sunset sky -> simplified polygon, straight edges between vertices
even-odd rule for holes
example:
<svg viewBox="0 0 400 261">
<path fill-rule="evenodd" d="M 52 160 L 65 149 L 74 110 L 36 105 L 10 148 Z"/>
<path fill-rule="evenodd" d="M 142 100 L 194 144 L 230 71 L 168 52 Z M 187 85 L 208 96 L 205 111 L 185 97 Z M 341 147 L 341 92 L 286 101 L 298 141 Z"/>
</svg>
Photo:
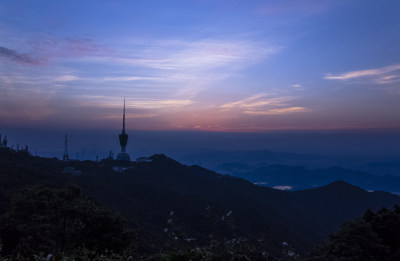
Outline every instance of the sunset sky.
<svg viewBox="0 0 400 261">
<path fill-rule="evenodd" d="M 245 0 L 121 1 L 117 0 L 45 1 L 1 0 L 0 5 L 0 127 L 19 127 L 120 128 L 123 98 L 127 101 L 127 128 L 133 130 L 203 130 L 233 132 L 247 132 L 276 130 L 400 128 L 400 0 L 307 0 L 253 1 Z"/>
</svg>

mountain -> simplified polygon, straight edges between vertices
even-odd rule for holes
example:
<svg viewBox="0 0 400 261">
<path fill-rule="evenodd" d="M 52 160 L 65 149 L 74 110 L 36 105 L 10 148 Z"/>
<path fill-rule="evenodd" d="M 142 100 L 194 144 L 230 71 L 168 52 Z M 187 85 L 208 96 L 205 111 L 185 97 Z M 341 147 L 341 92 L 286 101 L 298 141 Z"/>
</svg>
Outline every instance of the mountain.
<svg viewBox="0 0 400 261">
<path fill-rule="evenodd" d="M 75 184 L 82 188 L 83 192 L 102 205 L 122 214 L 136 231 L 140 252 L 157 252 L 161 249 L 193 247 L 210 244 L 213 240 L 244 239 L 256 245 L 262 241 L 268 252 L 274 255 L 279 255 L 282 249 L 282 242 L 287 242 L 301 254 L 304 254 L 338 228 L 342 222 L 361 216 L 368 209 L 376 210 L 384 206 L 389 207 L 400 203 L 400 197 L 386 192 L 369 192 L 344 182 L 340 181 L 318 188 L 299 191 L 288 192 L 255 185 L 243 179 L 221 174 L 196 166 L 184 165 L 164 155 L 154 155 L 142 162 L 131 162 L 121 166 L 119 161 L 105 160 L 100 162 L 84 161 L 72 161 L 66 162 L 55 159 L 33 157 L 24 152 L 0 150 L 0 213 L 6 213 L 11 196 L 19 189 L 27 185 L 42 183 L 50 187 L 62 187 L 69 183 Z M 66 171 L 67 167 L 76 171 Z"/>
<path fill-rule="evenodd" d="M 355 168 L 362 171 L 368 172 L 375 175 L 386 176 L 400 176 L 400 160 L 395 160 L 394 158 L 394 160 L 386 162 L 372 162 L 358 166 Z"/>
<path fill-rule="evenodd" d="M 338 160 L 337 159 L 333 162 L 330 158 L 318 155 L 310 154 L 305 154 L 286 152 L 279 152 L 268 150 L 242 151 L 222 151 L 209 149 L 185 150 L 171 151 L 172 156 L 179 161 L 189 165 L 193 164 L 200 165 L 208 169 L 217 170 L 221 165 L 226 163 L 229 164 L 234 163 L 243 164 L 249 167 L 253 167 L 262 165 L 281 164 L 294 166 L 299 165 L 316 167 L 329 166 L 333 164 L 337 164 Z"/>
<path fill-rule="evenodd" d="M 294 190 L 310 188 L 322 186 L 337 180 L 343 180 L 347 182 L 361 187 L 368 190 L 382 190 L 396 193 L 400 193 L 400 177 L 396 176 L 381 176 L 373 175 L 367 172 L 337 167 L 310 169 L 300 166 L 275 165 L 271 165 L 253 168 L 249 168 L 236 164 L 224 164 L 219 167 L 220 172 L 226 173 L 247 179 L 255 183 L 271 187 L 280 186 L 285 186 Z"/>
<path fill-rule="evenodd" d="M 377 160 L 367 157 L 324 156 L 313 154 L 306 154 L 286 152 L 279 152 L 267 150 L 243 151 L 222 151 L 206 149 L 199 149 L 197 150 L 179 150 L 172 154 L 176 159 L 187 164 L 196 164 L 215 171 L 221 173 L 227 174 L 244 178 L 258 184 L 271 187 L 278 186 L 282 188 L 303 189 L 325 185 L 336 180 L 343 180 L 349 183 L 354 184 L 368 190 L 383 190 L 395 193 L 400 193 L 400 160 L 395 158 L 385 158 L 384 161 L 375 162 L 370 160 Z"/>
</svg>

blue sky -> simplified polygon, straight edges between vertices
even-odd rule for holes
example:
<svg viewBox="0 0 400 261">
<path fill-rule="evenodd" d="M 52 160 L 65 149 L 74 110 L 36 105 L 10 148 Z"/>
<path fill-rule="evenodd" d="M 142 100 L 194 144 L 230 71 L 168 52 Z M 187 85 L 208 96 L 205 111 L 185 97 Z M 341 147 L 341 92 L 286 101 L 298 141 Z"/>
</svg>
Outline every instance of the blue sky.
<svg viewBox="0 0 400 261">
<path fill-rule="evenodd" d="M 37 1 L 1 0 L 0 5 L 0 121 L 2 126 L 15 127 L 56 126 L 62 128 L 113 128 L 120 126 L 123 97 L 127 100 L 127 129 L 148 130 L 203 130 L 236 132 L 296 129 L 345 129 L 400 128 L 400 8 L 400 2 L 396 0 L 345 0 L 219 1 L 215 0 L 171 1 Z"/>
</svg>

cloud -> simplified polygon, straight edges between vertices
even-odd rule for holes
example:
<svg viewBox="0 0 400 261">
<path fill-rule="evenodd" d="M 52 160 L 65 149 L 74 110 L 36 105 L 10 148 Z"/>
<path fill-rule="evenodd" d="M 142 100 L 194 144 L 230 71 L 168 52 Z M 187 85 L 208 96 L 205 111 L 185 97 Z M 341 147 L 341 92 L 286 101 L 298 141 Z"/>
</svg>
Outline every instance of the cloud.
<svg viewBox="0 0 400 261">
<path fill-rule="evenodd" d="M 193 101 L 186 99 L 165 99 L 143 98 L 130 98 L 126 100 L 126 106 L 128 110 L 129 108 L 136 109 L 147 109 L 145 110 L 154 109 L 168 109 L 181 107 L 189 105 L 193 103 Z M 122 98 L 120 97 L 94 96 L 84 95 L 78 95 L 73 106 L 86 107 L 116 108 L 115 109 L 121 108 L 122 104 Z"/>
<path fill-rule="evenodd" d="M 400 74 L 398 75 L 389 75 L 377 77 L 375 80 L 376 83 L 381 84 L 389 84 L 400 81 Z"/>
<path fill-rule="evenodd" d="M 42 38 L 28 41 L 28 47 L 31 51 L 28 53 L 18 53 L 17 51 L 0 46 L 0 58 L 5 58 L 20 64 L 31 65 L 44 65 L 49 63 L 60 57 L 66 58 L 71 57 L 98 56 L 104 56 L 108 55 L 112 52 L 110 49 L 94 43 L 91 39 L 83 38 L 60 38 L 44 37 Z"/>
<path fill-rule="evenodd" d="M 14 67 L 7 67 L 8 72 L 0 72 L 0 83 L 5 83 L 10 84 L 17 85 L 21 86 L 21 84 L 33 86 L 38 89 L 38 85 L 41 85 L 40 89 L 45 89 L 58 83 L 69 82 L 80 80 L 86 80 L 84 79 L 72 74 L 68 71 L 58 70 L 44 70 L 39 67 L 35 67 L 35 70 L 26 70 L 26 68 Z"/>
<path fill-rule="evenodd" d="M 108 77 L 101 79 L 104 81 L 114 81 L 118 82 L 135 81 L 152 81 L 161 80 L 161 79 L 156 77 L 152 77 L 134 76 L 125 76 L 123 77 Z"/>
<path fill-rule="evenodd" d="M 216 85 L 220 81 L 234 76 L 241 70 L 251 65 L 264 60 L 271 55 L 279 51 L 279 47 L 265 45 L 249 40 L 225 40 L 227 41 L 205 39 L 201 40 L 170 40 L 147 42 L 147 41 L 128 43 L 122 47 L 112 55 L 106 56 L 95 56 L 83 58 L 87 61 L 106 64 L 115 66 L 132 67 L 145 73 L 139 76 L 125 75 L 114 77 L 107 77 L 103 80 L 122 81 L 132 81 L 141 80 L 163 82 L 163 84 L 171 86 L 173 92 L 185 97 L 192 97 L 201 92 Z"/>
<path fill-rule="evenodd" d="M 165 40 L 153 41 L 149 39 L 138 42 L 134 41 L 126 46 L 120 45 L 111 52 L 100 52 L 84 59 L 84 61 L 115 64 L 169 71 L 174 70 L 198 72 L 223 67 L 242 67 L 255 62 L 263 60 L 270 55 L 274 54 L 281 49 L 276 46 L 268 46 L 249 40 L 230 40 L 222 41 L 205 39 L 201 40 L 186 41 L 178 40 Z M 114 46 L 118 46 L 117 42 Z"/>
<path fill-rule="evenodd" d="M 307 108 L 303 107 L 287 107 L 285 108 L 273 109 L 262 111 L 245 111 L 243 112 L 247 114 L 258 115 L 268 115 L 283 114 L 287 114 L 301 112 L 305 112 L 309 111 Z"/>
<path fill-rule="evenodd" d="M 78 75 L 80 81 L 85 81 L 85 90 L 107 82 L 113 82 L 120 85 L 135 81 L 145 81 L 149 84 L 158 85 L 160 91 L 168 90 L 180 97 L 191 98 L 200 92 L 217 85 L 220 81 L 235 76 L 243 69 L 251 65 L 262 61 L 279 51 L 280 47 L 245 39 L 214 40 L 210 39 L 190 40 L 165 39 L 161 40 L 147 39 L 138 40 L 134 39 L 123 40 L 115 39 L 106 42 L 98 43 L 86 38 L 65 38 L 43 37 L 39 39 L 30 40 L 27 47 L 34 56 L 18 54 L 7 49 L 2 49 L 3 55 L 30 64 L 51 64 L 53 68 L 61 68 L 65 71 L 69 68 L 85 68 L 85 75 Z M 79 79 L 77 78 L 54 75 L 52 81 L 69 82 Z M 132 76 L 132 68 L 136 73 Z M 34 61 L 33 57 L 40 57 Z M 31 75 L 35 78 L 39 75 Z M 76 90 L 81 87 L 75 86 Z M 70 71 L 77 72 L 76 69 Z"/>
<path fill-rule="evenodd" d="M 175 80 L 181 81 L 206 79 L 212 77 L 216 74 L 221 74 L 221 70 L 226 73 L 231 73 L 263 60 L 269 56 L 279 51 L 278 47 L 262 45 L 256 42 L 240 40 L 220 41 L 204 39 L 204 40 L 183 41 L 179 40 L 170 40 L 158 41 L 149 43 L 146 41 L 138 43 L 136 42 L 124 48 L 120 48 L 118 52 L 105 56 L 94 56 L 85 58 L 86 61 L 124 66 L 129 66 L 144 69 L 151 72 L 152 77 L 167 79 L 168 81 Z"/>
<path fill-rule="evenodd" d="M 3 47 L 0 46 L 0 58 L 4 58 L 21 64 L 34 65 L 39 65 L 43 64 L 44 61 L 39 59 L 37 59 L 28 54 L 21 54 L 13 50 Z"/>
<path fill-rule="evenodd" d="M 291 86 L 295 88 L 299 88 L 303 87 L 301 84 L 297 83 L 292 85 Z"/>
<path fill-rule="evenodd" d="M 154 118 L 160 117 L 164 121 L 174 122 L 178 114 L 185 112 L 191 113 L 199 109 L 202 97 L 195 97 L 198 93 L 210 88 L 217 87 L 224 80 L 231 77 L 240 77 L 240 71 L 253 64 L 260 62 L 279 51 L 278 47 L 250 40 L 212 40 L 208 39 L 192 40 L 163 40 L 153 41 L 149 39 L 141 40 L 132 39 L 126 42 L 120 42 L 116 39 L 108 40 L 112 42 L 98 44 L 88 39 L 82 40 L 44 38 L 29 42 L 24 48 L 30 51 L 47 63 L 46 70 L 37 66 L 23 66 L 13 63 L 0 73 L 0 83 L 7 83 L 9 88 L 25 94 L 31 89 L 45 93 L 51 93 L 56 103 L 51 102 L 48 106 L 53 108 L 67 108 L 69 115 L 73 115 L 72 111 L 86 111 L 92 108 L 99 108 L 98 113 L 110 110 L 114 113 L 121 108 L 121 97 L 127 97 L 127 108 L 134 112 L 135 117 L 150 116 Z M 258 108 L 267 105 L 265 100 L 255 100 L 251 106 Z M 113 46 L 112 50 L 104 46 Z M 61 109 L 57 109 L 56 113 L 60 113 Z M 273 102 L 271 97 L 268 103 Z M 242 108 L 241 110 L 254 110 Z"/>
<path fill-rule="evenodd" d="M 62 76 L 56 77 L 54 80 L 58 82 L 66 82 L 73 81 L 81 79 L 80 78 L 74 75 L 64 75 Z"/>
<path fill-rule="evenodd" d="M 397 75 L 391 74 L 394 72 L 400 70 L 400 64 L 395 64 L 397 65 L 388 66 L 374 69 L 362 70 L 348 72 L 341 74 L 336 75 L 330 74 L 325 75 L 324 79 L 333 80 L 347 80 L 361 78 L 365 78 L 370 77 L 367 79 L 371 79 L 375 82 L 379 84 L 386 84 L 391 83 L 398 80 L 400 75 L 400 74 L 395 74 Z"/>
<path fill-rule="evenodd" d="M 108 55 L 112 53 L 111 49 L 96 43 L 91 39 L 87 38 L 65 38 L 43 37 L 45 38 L 36 39 L 29 42 L 33 51 L 39 55 L 49 58 L 66 57 L 98 56 Z"/>
<path fill-rule="evenodd" d="M 260 93 L 250 97 L 237 101 L 224 104 L 220 106 L 222 109 L 227 110 L 235 109 L 240 108 L 240 109 L 257 106 L 257 104 L 261 105 L 260 103 L 260 99 L 265 97 L 269 95 L 266 93 Z M 270 103 L 270 101 L 266 100 L 261 101 L 264 105 Z"/>
<path fill-rule="evenodd" d="M 282 114 L 286 114 L 309 111 L 310 110 L 304 107 L 295 106 L 291 106 L 288 104 L 296 98 L 292 97 L 268 97 L 271 95 L 267 93 L 260 93 L 238 101 L 223 104 L 219 107 L 224 111 L 229 111 L 233 110 L 240 111 L 246 114 L 255 115 L 265 115 Z"/>
<path fill-rule="evenodd" d="M 137 99 L 130 102 L 127 107 L 133 108 L 148 109 L 160 109 L 176 107 L 180 107 L 192 104 L 193 103 L 191 100 L 187 99 Z"/>
</svg>

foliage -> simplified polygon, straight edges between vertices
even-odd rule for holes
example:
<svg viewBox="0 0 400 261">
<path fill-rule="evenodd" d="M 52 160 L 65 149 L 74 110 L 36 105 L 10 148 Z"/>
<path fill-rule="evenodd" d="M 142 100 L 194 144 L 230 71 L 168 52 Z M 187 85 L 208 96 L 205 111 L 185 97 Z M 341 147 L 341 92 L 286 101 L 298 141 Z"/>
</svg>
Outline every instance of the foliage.
<svg viewBox="0 0 400 261">
<path fill-rule="evenodd" d="M 20 255 L 3 257 L 0 257 L 0 261 L 50 261 L 54 260 L 71 261 L 120 261 L 139 260 L 134 257 L 127 254 L 116 253 L 112 252 L 99 253 L 93 250 L 90 250 L 86 248 L 79 248 L 67 253 L 59 253 L 58 255 L 48 254 L 47 255 L 43 254 L 35 254 L 30 258 L 24 257 Z"/>
<path fill-rule="evenodd" d="M 36 253 L 60 253 L 82 247 L 102 253 L 109 251 L 122 252 L 132 241 L 132 232 L 126 229 L 121 217 L 97 206 L 91 201 L 80 196 L 80 188 L 70 185 L 67 189 L 57 190 L 41 186 L 35 186 L 23 190 L 13 198 L 10 211 L 0 218 L 0 233 L 2 241 L 2 252 L 7 255 L 17 253 L 23 256 L 31 256 Z"/>
<path fill-rule="evenodd" d="M 363 217 L 354 221 L 343 224 L 339 232 L 330 237 L 330 241 L 312 252 L 309 260 L 351 260 L 358 261 L 379 260 L 383 261 L 388 260 L 399 260 L 400 254 L 400 239 L 398 235 L 400 234 L 400 207 L 395 205 L 393 212 L 383 207 L 380 211 L 374 213 L 369 210 L 365 213 Z"/>
</svg>

